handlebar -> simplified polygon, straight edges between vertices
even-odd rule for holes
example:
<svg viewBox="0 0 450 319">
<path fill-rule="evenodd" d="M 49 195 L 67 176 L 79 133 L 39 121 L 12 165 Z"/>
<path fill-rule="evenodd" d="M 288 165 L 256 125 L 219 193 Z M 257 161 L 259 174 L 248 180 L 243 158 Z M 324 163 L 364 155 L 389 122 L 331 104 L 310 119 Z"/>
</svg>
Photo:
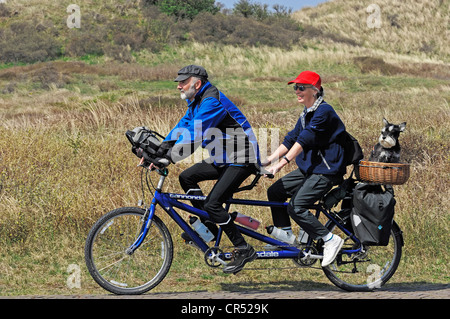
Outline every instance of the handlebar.
<svg viewBox="0 0 450 319">
<path fill-rule="evenodd" d="M 255 173 L 257 174 L 256 175 L 252 182 L 248 185 L 239 188 L 234 192 L 236 193 L 244 191 L 253 189 L 257 184 L 259 180 L 262 176 L 272 179 L 274 178 L 274 175 L 268 171 L 261 167 L 259 167 L 259 171 Z"/>
<path fill-rule="evenodd" d="M 143 151 L 138 154 L 142 156 L 140 164 L 137 166 L 147 167 L 151 165 L 149 164 L 152 164 L 158 168 L 162 169 L 166 167 L 171 163 L 168 159 L 164 158 L 157 157 L 151 156 L 145 152 Z"/>
</svg>

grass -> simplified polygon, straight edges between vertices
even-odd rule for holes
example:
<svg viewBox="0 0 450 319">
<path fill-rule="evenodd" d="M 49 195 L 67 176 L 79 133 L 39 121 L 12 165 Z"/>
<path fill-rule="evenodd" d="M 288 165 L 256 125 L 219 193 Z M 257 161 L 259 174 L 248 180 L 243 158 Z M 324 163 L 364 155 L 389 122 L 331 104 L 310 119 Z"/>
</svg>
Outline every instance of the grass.
<svg viewBox="0 0 450 319">
<path fill-rule="evenodd" d="M 344 0 L 335 0 L 320 5 L 295 12 L 294 17 L 303 24 L 311 25 L 322 33 L 329 33 L 335 36 L 348 37 L 357 43 L 372 49 L 381 49 L 387 52 L 394 52 L 404 54 L 413 54 L 418 58 L 428 56 L 448 62 L 450 51 L 447 42 L 449 31 L 448 27 L 449 15 L 449 2 L 437 0 L 430 1 L 414 0 L 401 2 L 384 0 L 373 1 L 369 0 L 362 0 L 352 1 L 351 4 Z M 371 16 L 375 13 L 371 6 L 377 5 L 379 9 L 381 22 L 381 28 L 369 28 Z M 441 35 L 429 38 L 429 34 Z M 417 16 L 420 11 L 420 17 Z"/>
<path fill-rule="evenodd" d="M 302 109 L 296 102 L 292 89 L 285 84 L 303 69 L 317 70 L 322 76 L 328 102 L 333 105 L 351 133 L 359 139 L 367 156 L 377 139 L 384 116 L 392 123 L 407 122 L 407 130 L 401 137 L 403 160 L 411 164 L 411 178 L 405 185 L 395 187 L 397 200 L 396 220 L 402 229 L 405 239 L 404 255 L 399 269 L 389 283 L 449 283 L 449 252 L 446 243 L 449 230 L 450 166 L 449 150 L 450 130 L 450 66 L 444 48 L 424 58 L 422 52 L 403 53 L 383 47 L 359 46 L 322 39 L 318 41 L 310 39 L 291 49 L 236 47 L 195 43 L 166 49 L 156 54 L 144 50 L 134 54 L 135 63 L 120 64 L 98 56 L 86 56 L 80 59 L 70 58 L 28 65 L 16 64 L 0 65 L 0 222 L 0 295 L 104 293 L 91 279 L 84 265 L 83 252 L 86 235 L 93 223 L 105 212 L 121 206 L 134 206 L 141 197 L 137 159 L 130 151 L 124 132 L 137 126 L 144 125 L 166 134 L 185 111 L 185 102 L 181 101 L 172 80 L 181 66 L 193 63 L 202 64 L 211 75 L 211 81 L 241 107 L 257 133 L 267 131 L 272 139 L 270 128 L 279 129 L 279 140 L 294 126 Z M 199 251 L 185 246 L 173 221 L 165 219 L 175 241 L 175 260 L 169 275 L 154 291 L 281 289 L 327 288 L 331 285 L 320 271 L 308 269 L 283 269 L 247 270 L 236 276 L 230 276 L 206 266 Z M 67 288 L 68 268 L 72 263 L 81 266 L 81 289 Z M 181 192 L 177 176 L 188 164 L 170 166 L 171 175 L 166 184 L 167 189 Z M 236 207 L 241 211 L 267 224 L 271 223 L 270 210 Z M 266 191 L 273 181 L 264 180 L 252 191 L 238 195 L 254 199 L 264 199 Z M 272 261 L 269 267 L 291 267 L 291 262 Z M 269 266 L 257 261 L 254 268 Z M 206 193 L 212 184 L 208 182 L 203 185 Z M 331 21 L 328 31 L 333 32 Z"/>
</svg>

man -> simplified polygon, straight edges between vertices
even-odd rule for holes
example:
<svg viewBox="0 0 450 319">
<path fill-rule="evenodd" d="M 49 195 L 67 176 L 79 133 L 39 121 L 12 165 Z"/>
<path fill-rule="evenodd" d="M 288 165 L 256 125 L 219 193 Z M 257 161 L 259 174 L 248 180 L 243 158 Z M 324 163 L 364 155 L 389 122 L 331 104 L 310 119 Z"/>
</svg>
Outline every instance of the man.
<svg viewBox="0 0 450 319">
<path fill-rule="evenodd" d="M 242 269 L 246 263 L 255 259 L 257 255 L 254 249 L 246 242 L 229 215 L 223 207 L 224 202 L 231 197 L 245 179 L 255 172 L 260 166 L 259 151 L 255 136 L 248 121 L 241 111 L 221 92 L 208 81 L 208 74 L 202 66 L 190 65 L 179 70 L 176 80 L 182 99 L 187 99 L 188 107 L 186 113 L 165 139 L 160 148 L 159 155 L 169 157 L 172 162 L 177 162 L 191 155 L 200 145 L 208 150 L 210 157 L 182 172 L 179 177 L 180 184 L 186 193 L 193 195 L 203 195 L 198 183 L 207 180 L 217 180 L 211 191 L 203 204 L 193 201 L 194 206 L 206 211 L 214 223 L 220 225 L 235 247 L 234 260 L 224 267 L 224 273 L 236 273 Z M 206 225 L 214 232 L 215 225 Z"/>
</svg>

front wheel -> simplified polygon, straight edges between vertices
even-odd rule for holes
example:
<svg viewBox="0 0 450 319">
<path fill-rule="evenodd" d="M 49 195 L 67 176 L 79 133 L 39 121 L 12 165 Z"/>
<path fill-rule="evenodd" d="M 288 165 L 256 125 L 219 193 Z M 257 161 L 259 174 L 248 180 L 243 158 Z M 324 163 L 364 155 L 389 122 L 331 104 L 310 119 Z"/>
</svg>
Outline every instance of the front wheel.
<svg viewBox="0 0 450 319">
<path fill-rule="evenodd" d="M 124 207 L 112 211 L 104 215 L 95 223 L 87 237 L 85 248 L 85 259 L 88 270 L 95 281 L 103 288 L 115 294 L 128 294 L 133 295 L 145 293 L 160 283 L 169 271 L 173 256 L 173 242 L 167 227 L 157 216 L 153 216 L 150 228 L 146 237 L 139 248 L 130 254 L 128 249 L 140 234 L 143 225 L 146 221 L 144 209 L 133 207 Z"/>
<path fill-rule="evenodd" d="M 360 252 L 356 254 L 346 255 L 339 255 L 333 263 L 326 267 L 322 268 L 325 274 L 331 282 L 340 288 L 349 291 L 372 291 L 379 288 L 387 282 L 394 274 L 400 262 L 402 252 L 403 240 L 401 230 L 397 224 L 393 221 L 389 243 L 387 246 L 367 246 L 365 252 Z"/>
</svg>

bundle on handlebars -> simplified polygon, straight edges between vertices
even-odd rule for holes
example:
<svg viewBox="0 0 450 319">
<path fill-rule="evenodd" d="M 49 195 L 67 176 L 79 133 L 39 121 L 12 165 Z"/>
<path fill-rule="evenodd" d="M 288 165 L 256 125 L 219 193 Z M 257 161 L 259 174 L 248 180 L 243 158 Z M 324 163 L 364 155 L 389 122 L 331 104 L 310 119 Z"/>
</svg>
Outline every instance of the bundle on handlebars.
<svg viewBox="0 0 450 319">
<path fill-rule="evenodd" d="M 164 139 L 164 136 L 156 132 L 151 130 L 144 126 L 140 127 L 137 127 L 132 130 L 128 130 L 125 134 L 127 138 L 132 145 L 132 152 L 139 158 L 143 159 L 143 166 L 150 166 L 150 164 L 153 164 L 159 168 L 163 168 L 169 165 L 171 161 L 170 156 L 167 155 L 168 148 L 166 144 L 161 142 L 159 138 Z"/>
</svg>

